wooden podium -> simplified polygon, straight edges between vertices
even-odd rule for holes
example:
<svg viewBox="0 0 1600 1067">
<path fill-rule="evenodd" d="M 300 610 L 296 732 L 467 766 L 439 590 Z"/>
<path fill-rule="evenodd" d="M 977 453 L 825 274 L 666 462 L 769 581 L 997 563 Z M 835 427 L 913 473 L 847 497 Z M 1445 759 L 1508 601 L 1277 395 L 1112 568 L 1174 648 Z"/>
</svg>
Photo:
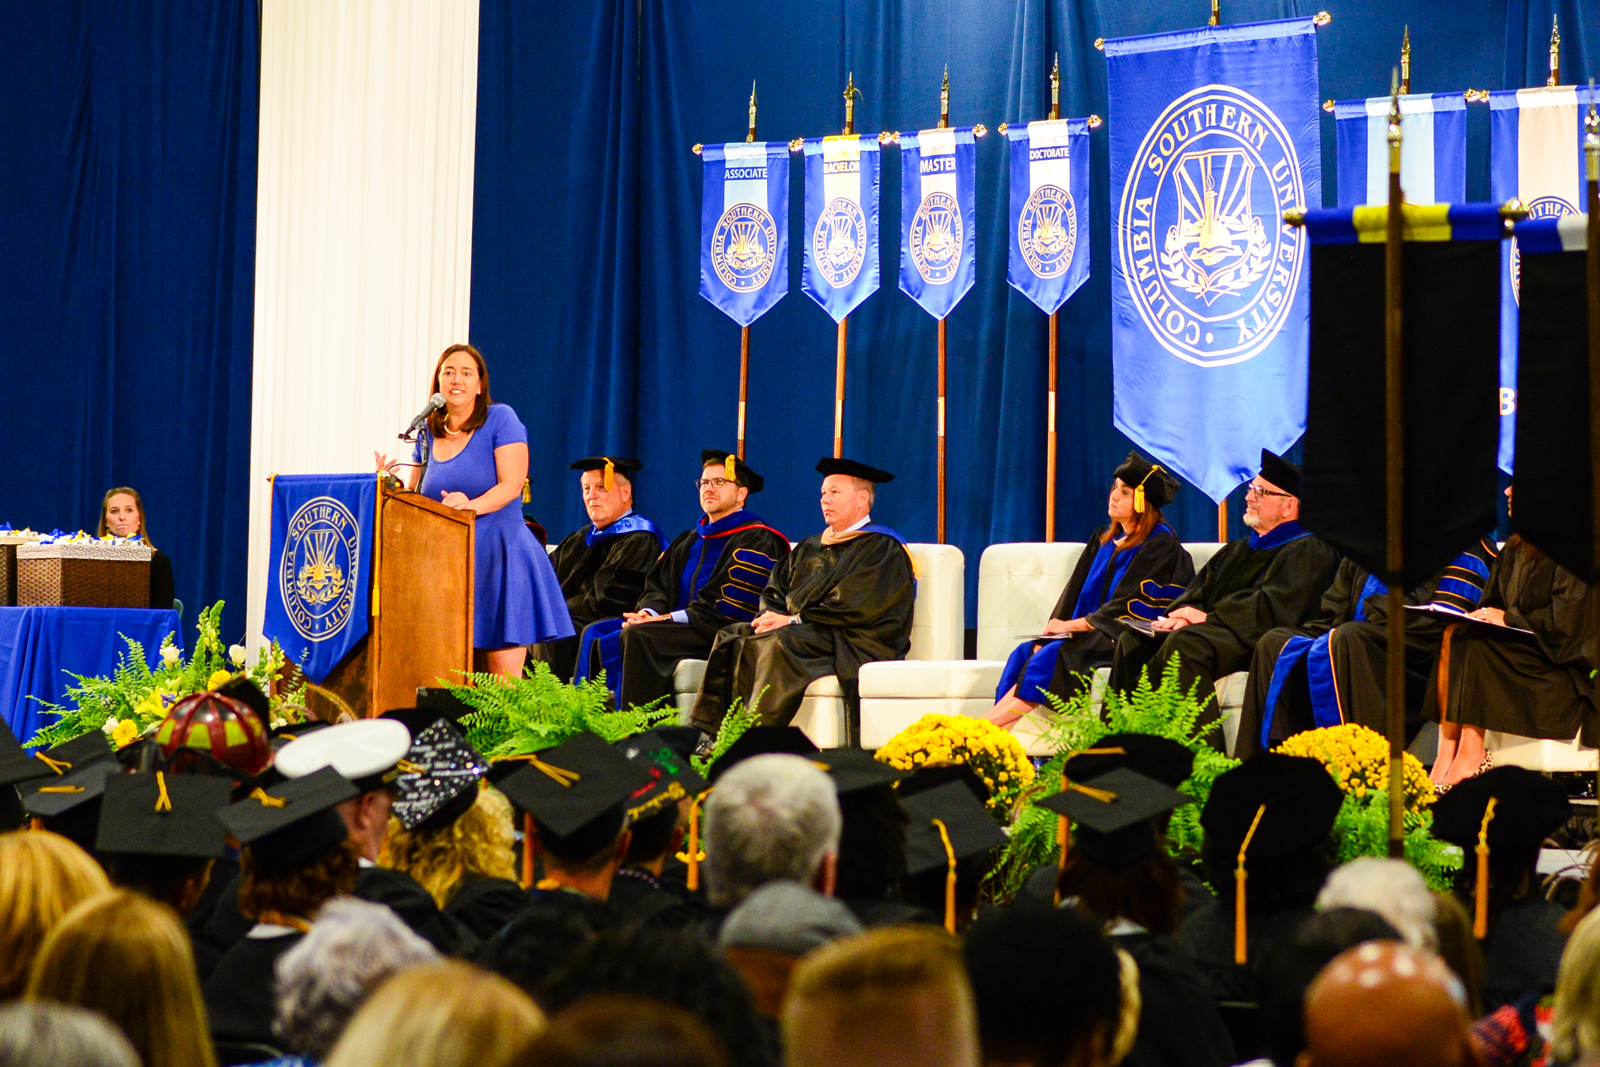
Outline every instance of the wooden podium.
<svg viewBox="0 0 1600 1067">
<path fill-rule="evenodd" d="M 337 695 L 359 716 L 374 717 L 390 709 L 415 706 L 417 687 L 459 683 L 473 665 L 474 607 L 474 513 L 446 507 L 419 494 L 385 489 L 380 491 L 373 551 L 369 633 L 320 684 Z"/>
</svg>

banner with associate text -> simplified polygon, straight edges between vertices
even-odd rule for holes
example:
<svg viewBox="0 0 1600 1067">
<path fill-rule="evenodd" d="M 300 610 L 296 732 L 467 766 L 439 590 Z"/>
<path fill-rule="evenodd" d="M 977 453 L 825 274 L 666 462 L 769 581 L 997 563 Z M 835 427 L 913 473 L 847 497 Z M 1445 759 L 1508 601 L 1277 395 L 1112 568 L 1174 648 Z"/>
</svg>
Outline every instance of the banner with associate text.
<svg viewBox="0 0 1600 1067">
<path fill-rule="evenodd" d="M 703 181 L 700 294 L 742 327 L 750 325 L 788 293 L 788 257 L 787 246 L 789 151 L 787 142 L 747 143 L 708 144 L 702 149 Z"/>
</svg>

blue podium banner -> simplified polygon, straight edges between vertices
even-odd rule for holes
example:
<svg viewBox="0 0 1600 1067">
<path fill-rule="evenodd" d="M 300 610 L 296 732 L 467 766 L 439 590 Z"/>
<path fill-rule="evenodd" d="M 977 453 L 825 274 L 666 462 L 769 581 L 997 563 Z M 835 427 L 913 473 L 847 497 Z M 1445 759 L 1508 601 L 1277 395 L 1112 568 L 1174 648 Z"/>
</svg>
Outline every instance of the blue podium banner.
<svg viewBox="0 0 1600 1067">
<path fill-rule="evenodd" d="M 1406 202 L 1414 204 L 1459 203 L 1466 201 L 1466 105 L 1463 93 L 1445 94 L 1415 94 L 1399 97 L 1401 117 L 1401 182 Z M 1335 102 L 1337 157 L 1338 207 L 1387 203 L 1389 178 L 1387 131 L 1390 100 L 1389 96 Z"/>
<path fill-rule="evenodd" d="M 1089 276 L 1091 263 L 1089 233 L 1090 149 L 1087 119 L 1039 120 L 1011 126 L 1006 133 L 1009 143 L 1009 237 L 1008 282 L 1048 314 L 1055 313 Z"/>
<path fill-rule="evenodd" d="M 1114 252 L 1112 286 L 1115 425 L 1151 456 L 1218 501 L 1256 472 L 1262 447 L 1282 454 L 1303 434 L 1305 423 L 1309 334 L 1308 242 L 1303 232 L 1282 222 L 1284 209 L 1321 205 L 1317 48 L 1313 20 L 1309 17 L 1105 41 L 1110 111 L 1110 178 Z"/>
<path fill-rule="evenodd" d="M 805 172 L 805 245 L 802 289 L 838 323 L 880 287 L 879 243 L 879 143 L 876 135 L 840 135 L 806 140 L 804 146 Z"/>
<path fill-rule="evenodd" d="M 901 135 L 902 188 L 900 289 L 936 319 L 944 319 L 973 286 L 975 273 L 975 141 L 972 127 L 925 130 Z"/>
<path fill-rule="evenodd" d="M 788 294 L 788 252 L 787 247 L 789 150 L 786 142 L 734 143 L 704 145 L 702 153 L 704 175 L 702 213 L 700 294 L 742 327 L 748 326 Z"/>
<path fill-rule="evenodd" d="M 369 631 L 372 550 L 376 540 L 375 522 L 378 484 L 376 474 L 352 475 L 278 475 L 273 479 L 271 561 L 263 634 L 275 640 L 313 683 L 320 683 L 332 669 Z"/>
</svg>

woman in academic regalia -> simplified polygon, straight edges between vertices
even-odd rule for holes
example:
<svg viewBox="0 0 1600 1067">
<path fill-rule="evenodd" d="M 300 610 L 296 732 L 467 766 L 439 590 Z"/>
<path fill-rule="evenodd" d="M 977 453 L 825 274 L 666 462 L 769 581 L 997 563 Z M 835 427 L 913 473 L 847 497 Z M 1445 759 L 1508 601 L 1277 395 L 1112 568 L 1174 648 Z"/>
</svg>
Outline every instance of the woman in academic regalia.
<svg viewBox="0 0 1600 1067">
<path fill-rule="evenodd" d="M 107 491 L 102 501 L 97 536 L 139 537 L 145 545 L 151 548 L 149 607 L 153 609 L 172 609 L 175 587 L 171 559 L 150 541 L 143 502 L 138 492 L 130 487 L 115 487 Z"/>
<path fill-rule="evenodd" d="M 1440 723 L 1440 739 L 1431 778 L 1439 785 L 1451 786 L 1487 768 L 1484 731 L 1494 730 L 1524 737 L 1571 741 L 1595 712 L 1593 672 L 1597 664 L 1590 587 L 1518 534 L 1510 537 L 1493 566 L 1480 606 L 1467 617 L 1489 625 L 1458 623 L 1447 630 L 1424 706 L 1424 717 Z"/>
<path fill-rule="evenodd" d="M 1075 695 L 1096 668 L 1110 665 L 1123 625 L 1119 620 L 1133 616 L 1149 621 L 1163 614 L 1166 607 L 1194 577 L 1193 562 L 1160 510 L 1174 499 L 1180 484 L 1166 470 L 1131 451 L 1114 475 L 1107 512 L 1111 522 L 1093 531 L 1043 632 L 1050 640 L 1031 640 L 1019 646 L 1008 660 L 997 689 L 996 704 L 987 717 L 1001 727 L 1009 727 L 1046 701 L 1046 692 L 1065 700 Z"/>
</svg>

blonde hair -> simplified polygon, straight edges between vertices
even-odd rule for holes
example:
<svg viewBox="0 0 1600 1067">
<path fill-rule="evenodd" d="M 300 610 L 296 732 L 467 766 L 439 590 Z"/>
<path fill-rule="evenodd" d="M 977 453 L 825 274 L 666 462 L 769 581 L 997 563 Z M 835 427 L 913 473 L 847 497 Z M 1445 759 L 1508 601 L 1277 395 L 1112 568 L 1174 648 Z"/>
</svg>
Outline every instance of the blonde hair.
<svg viewBox="0 0 1600 1067">
<path fill-rule="evenodd" d="M 109 526 L 107 514 L 111 497 L 118 495 L 128 495 L 134 499 L 139 515 L 139 525 L 137 533 L 145 545 L 154 548 L 148 535 L 145 506 L 139 493 L 133 487 L 112 487 L 103 496 L 99 518 L 97 536 L 103 538 L 109 534 Z"/>
<path fill-rule="evenodd" d="M 1576 925 L 1561 956 L 1550 1026 L 1550 1049 L 1553 1059 L 1565 1062 L 1575 1061 L 1600 1051 L 1600 911 L 1592 911 Z"/>
<path fill-rule="evenodd" d="M 179 919 L 171 909 L 130 890 L 110 890 L 80 903 L 50 932 L 33 963 L 26 994 L 29 1000 L 53 1000 L 102 1013 L 128 1037 L 145 1067 L 215 1067 L 216 1061 L 209 1033 L 190 941 Z"/>
<path fill-rule="evenodd" d="M 105 872 L 87 853 L 65 837 L 46 831 L 16 831 L 0 834 L 0 944 L 6 947 L 0 955 L 0 1001 L 12 1000 L 21 994 L 31 962 L 53 926 L 79 902 L 111 888 Z"/>
<path fill-rule="evenodd" d="M 504 1067 L 519 1060 L 544 1026 L 544 1016 L 527 995 L 503 978 L 462 962 L 449 960 L 412 967 L 386 980 L 355 1014 L 325 1063 L 325 1067 Z"/>
<path fill-rule="evenodd" d="M 471 808 L 451 823 L 438 829 L 407 831 L 397 819 L 391 817 L 379 864 L 407 873 L 427 890 L 440 908 L 444 908 L 468 878 L 496 878 L 515 881 L 513 821 L 510 803 L 500 792 L 479 785 L 479 793 Z"/>
</svg>

